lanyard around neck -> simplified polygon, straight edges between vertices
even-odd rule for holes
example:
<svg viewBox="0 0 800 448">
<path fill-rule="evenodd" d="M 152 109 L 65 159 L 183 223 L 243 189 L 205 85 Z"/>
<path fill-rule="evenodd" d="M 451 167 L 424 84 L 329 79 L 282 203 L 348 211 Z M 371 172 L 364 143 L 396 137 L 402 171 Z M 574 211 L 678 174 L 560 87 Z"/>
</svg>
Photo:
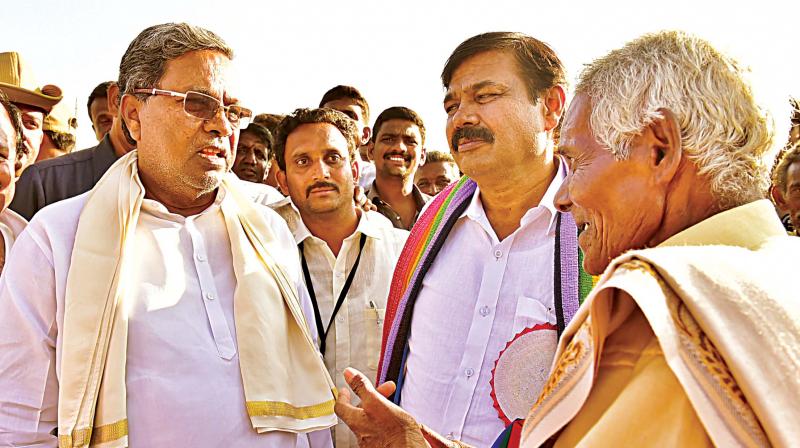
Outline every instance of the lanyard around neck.
<svg viewBox="0 0 800 448">
<path fill-rule="evenodd" d="M 353 281 L 355 273 L 359 264 L 361 256 L 366 240 L 366 235 L 362 233 L 359 242 L 359 251 L 356 259 L 336 301 L 333 311 L 327 326 L 323 325 L 322 319 L 310 274 L 304 253 L 304 246 L 303 242 L 298 243 L 298 247 L 301 257 L 301 262 L 305 281 L 309 294 L 312 303 L 318 336 L 320 339 L 320 351 L 324 357 L 326 349 L 326 337 L 335 318 L 344 301 Z"/>
</svg>

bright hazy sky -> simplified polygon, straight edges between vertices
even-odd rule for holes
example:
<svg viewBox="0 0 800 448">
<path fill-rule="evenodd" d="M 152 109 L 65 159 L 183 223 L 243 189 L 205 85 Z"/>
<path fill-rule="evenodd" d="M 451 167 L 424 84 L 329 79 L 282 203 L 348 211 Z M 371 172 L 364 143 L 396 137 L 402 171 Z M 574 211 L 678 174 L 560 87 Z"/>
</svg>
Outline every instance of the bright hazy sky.
<svg viewBox="0 0 800 448">
<path fill-rule="evenodd" d="M 373 120 L 382 109 L 396 105 L 408 106 L 421 114 L 428 130 L 427 148 L 446 150 L 440 72 L 447 57 L 460 42 L 480 32 L 505 30 L 525 32 L 550 44 L 566 64 L 572 79 L 584 64 L 642 33 L 668 29 L 682 29 L 708 39 L 763 74 L 774 77 L 774 83 L 789 94 L 800 95 L 800 24 L 800 0 L 718 1 L 571 1 L 567 0 L 487 1 L 320 1 L 142 0 L 125 2 L 88 0 L 64 1 L 3 0 L 0 51 L 19 51 L 32 66 L 39 84 L 54 83 L 61 87 L 69 104 L 78 104 L 78 149 L 96 145 L 86 110 L 87 96 L 100 81 L 116 79 L 120 59 L 131 40 L 146 26 L 171 21 L 184 21 L 210 29 L 220 35 L 234 49 L 241 74 L 240 98 L 256 112 L 288 113 L 297 107 L 315 107 L 325 90 L 339 83 L 357 86 L 370 102 Z"/>
</svg>

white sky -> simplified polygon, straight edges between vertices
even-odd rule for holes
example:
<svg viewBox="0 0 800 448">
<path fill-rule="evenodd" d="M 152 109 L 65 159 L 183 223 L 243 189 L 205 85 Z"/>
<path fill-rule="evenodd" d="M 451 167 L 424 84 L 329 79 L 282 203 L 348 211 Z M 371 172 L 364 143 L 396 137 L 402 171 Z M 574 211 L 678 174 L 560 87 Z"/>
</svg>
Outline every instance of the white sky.
<svg viewBox="0 0 800 448">
<path fill-rule="evenodd" d="M 78 104 L 78 149 L 96 145 L 85 105 L 92 88 L 101 81 L 116 79 L 120 59 L 131 40 L 146 26 L 169 21 L 184 21 L 210 29 L 220 35 L 236 52 L 236 61 L 242 73 L 239 97 L 256 112 L 288 113 L 297 107 L 315 107 L 325 90 L 339 83 L 357 86 L 370 102 L 373 120 L 386 106 L 403 105 L 418 111 L 426 122 L 429 149 L 447 149 L 444 134 L 443 92 L 438 75 L 451 51 L 466 38 L 484 31 L 521 31 L 551 44 L 566 64 L 572 79 L 584 64 L 644 32 L 679 28 L 708 39 L 760 72 L 775 78 L 775 84 L 789 94 L 800 95 L 800 60 L 797 44 L 800 33 L 800 0 L 721 1 L 679 0 L 664 2 L 640 1 L 471 1 L 398 0 L 392 1 L 319 1 L 143 0 L 120 2 L 109 0 L 45 1 L 5 0 L 0 8 L 0 51 L 19 51 L 32 66 L 39 82 L 60 85 L 69 104 Z"/>
</svg>

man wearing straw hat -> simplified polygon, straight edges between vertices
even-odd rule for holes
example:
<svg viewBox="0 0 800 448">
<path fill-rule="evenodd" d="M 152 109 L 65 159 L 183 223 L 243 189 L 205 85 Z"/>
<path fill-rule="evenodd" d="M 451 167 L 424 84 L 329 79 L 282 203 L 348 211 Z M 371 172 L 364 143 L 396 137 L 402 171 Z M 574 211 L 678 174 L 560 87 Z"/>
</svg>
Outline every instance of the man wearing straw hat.
<svg viewBox="0 0 800 448">
<path fill-rule="evenodd" d="M 31 69 L 17 52 L 5 52 L 0 54 L 0 89 L 22 113 L 24 140 L 24 152 L 15 166 L 17 178 L 30 165 L 36 161 L 41 144 L 44 137 L 43 126 L 45 118 L 53 108 L 62 98 L 62 93 L 60 88 L 54 85 L 39 86 L 34 77 Z"/>
</svg>

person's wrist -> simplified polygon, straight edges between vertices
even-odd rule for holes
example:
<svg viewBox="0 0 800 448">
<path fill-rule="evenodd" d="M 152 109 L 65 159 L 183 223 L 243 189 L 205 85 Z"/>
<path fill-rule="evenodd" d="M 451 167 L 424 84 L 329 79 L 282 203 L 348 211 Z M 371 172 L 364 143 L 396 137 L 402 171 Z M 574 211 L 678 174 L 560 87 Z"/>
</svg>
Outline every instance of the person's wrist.
<svg viewBox="0 0 800 448">
<path fill-rule="evenodd" d="M 423 435 L 421 425 L 411 418 L 407 419 L 403 419 L 402 426 L 389 438 L 389 442 L 385 445 L 388 447 L 401 447 L 408 448 L 429 447 Z"/>
</svg>

